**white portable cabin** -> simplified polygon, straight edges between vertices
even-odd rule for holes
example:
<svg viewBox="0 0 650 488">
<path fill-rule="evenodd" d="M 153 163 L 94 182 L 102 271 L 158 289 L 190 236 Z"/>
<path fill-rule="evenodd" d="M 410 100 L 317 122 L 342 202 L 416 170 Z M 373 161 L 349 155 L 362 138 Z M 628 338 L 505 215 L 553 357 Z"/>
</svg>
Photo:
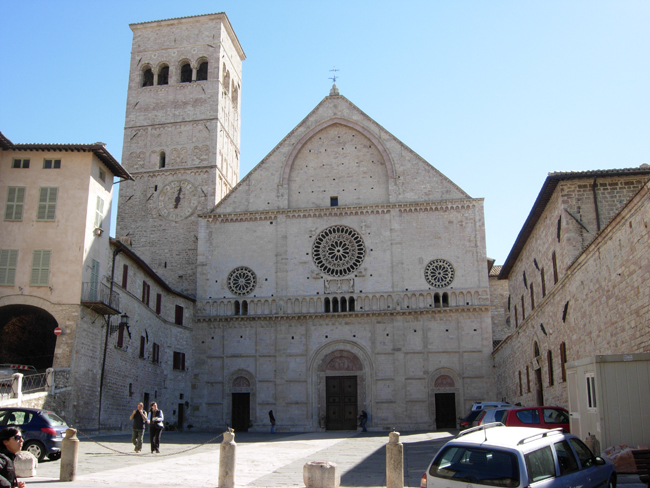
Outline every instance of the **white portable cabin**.
<svg viewBox="0 0 650 488">
<path fill-rule="evenodd" d="M 591 433 L 600 441 L 603 450 L 616 445 L 627 445 L 650 444 L 650 353 L 624 355 L 600 355 L 566 363 L 567 375 L 571 433 L 584 439 Z"/>
</svg>

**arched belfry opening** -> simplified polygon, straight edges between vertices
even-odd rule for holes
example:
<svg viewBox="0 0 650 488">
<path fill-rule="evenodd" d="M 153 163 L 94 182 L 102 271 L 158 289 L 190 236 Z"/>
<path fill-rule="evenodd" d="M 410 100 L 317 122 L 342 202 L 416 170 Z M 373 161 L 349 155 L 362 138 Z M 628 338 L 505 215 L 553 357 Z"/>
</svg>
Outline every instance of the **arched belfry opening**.
<svg viewBox="0 0 650 488">
<path fill-rule="evenodd" d="M 58 326 L 56 319 L 48 312 L 38 307 L 27 305 L 8 305 L 0 308 L 0 363 L 9 363 L 33 366 L 42 373 L 48 368 L 52 368 L 57 337 L 54 333 L 54 329 Z"/>
<path fill-rule="evenodd" d="M 370 411 L 366 404 L 368 379 L 368 367 L 361 358 L 365 356 L 361 351 L 355 351 L 359 346 L 345 343 L 329 344 L 329 351 L 323 350 L 317 355 L 316 384 L 316 394 L 318 405 L 318 423 L 320 428 L 328 430 L 357 430 L 357 419 L 361 410 Z"/>
</svg>

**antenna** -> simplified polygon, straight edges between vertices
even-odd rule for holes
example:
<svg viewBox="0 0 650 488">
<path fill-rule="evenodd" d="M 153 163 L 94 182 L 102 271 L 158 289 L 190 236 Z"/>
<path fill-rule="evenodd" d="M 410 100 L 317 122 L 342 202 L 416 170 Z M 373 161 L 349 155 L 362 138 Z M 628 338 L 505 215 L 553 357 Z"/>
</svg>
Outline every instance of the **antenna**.
<svg viewBox="0 0 650 488">
<path fill-rule="evenodd" d="M 330 79 L 334 82 L 332 83 L 336 83 L 337 78 L 338 78 L 336 74 L 337 71 L 341 71 L 335 68 L 332 69 L 328 71 L 333 72 L 334 72 L 334 75 L 327 79 Z"/>
</svg>

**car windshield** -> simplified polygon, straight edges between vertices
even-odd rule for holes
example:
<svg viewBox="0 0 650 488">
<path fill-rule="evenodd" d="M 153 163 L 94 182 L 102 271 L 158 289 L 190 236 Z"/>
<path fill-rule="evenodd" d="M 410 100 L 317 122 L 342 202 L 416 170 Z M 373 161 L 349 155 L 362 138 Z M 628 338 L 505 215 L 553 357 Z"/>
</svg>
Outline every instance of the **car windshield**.
<svg viewBox="0 0 650 488">
<path fill-rule="evenodd" d="M 65 426 L 67 425 L 63 419 L 62 419 L 52 412 L 42 412 L 42 415 L 45 420 L 52 426 Z"/>
<path fill-rule="evenodd" d="M 514 488 L 519 485 L 519 471 L 517 458 L 515 454 L 495 449 L 459 446 L 447 446 L 437 455 L 429 471 L 431 476 L 476 484 L 501 487 Z"/>
</svg>

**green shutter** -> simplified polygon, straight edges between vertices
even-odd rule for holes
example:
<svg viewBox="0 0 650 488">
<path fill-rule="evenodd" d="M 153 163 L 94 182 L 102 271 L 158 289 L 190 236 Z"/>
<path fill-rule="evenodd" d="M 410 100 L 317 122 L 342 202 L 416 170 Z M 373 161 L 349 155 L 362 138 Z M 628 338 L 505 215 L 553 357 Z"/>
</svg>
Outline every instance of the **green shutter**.
<svg viewBox="0 0 650 488">
<path fill-rule="evenodd" d="M 7 202 L 5 212 L 5 220 L 16 221 L 22 220 L 25 192 L 25 187 L 8 187 Z"/>
<path fill-rule="evenodd" d="M 11 286 L 15 285 L 15 275 L 17 266 L 18 250 L 0 250 L 0 285 Z"/>
<path fill-rule="evenodd" d="M 31 286 L 48 286 L 49 282 L 49 275 L 51 255 L 51 250 L 34 250 L 30 283 Z"/>
<path fill-rule="evenodd" d="M 56 204 L 57 202 L 58 188 L 54 187 L 40 187 L 39 203 L 37 215 L 37 220 L 42 220 L 51 221 L 55 220 Z"/>
</svg>

